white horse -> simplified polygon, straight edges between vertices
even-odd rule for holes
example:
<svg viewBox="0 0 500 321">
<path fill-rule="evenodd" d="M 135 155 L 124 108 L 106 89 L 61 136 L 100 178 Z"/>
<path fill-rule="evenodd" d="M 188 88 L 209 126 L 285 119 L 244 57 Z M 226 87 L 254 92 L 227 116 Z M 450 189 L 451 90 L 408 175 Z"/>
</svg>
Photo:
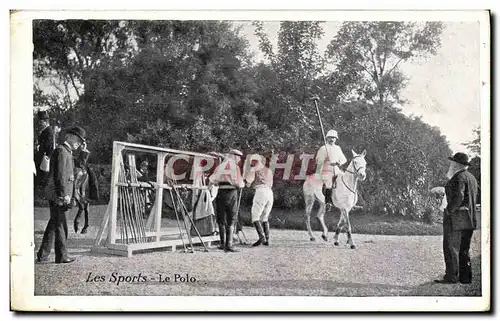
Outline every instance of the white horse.
<svg viewBox="0 0 500 321">
<path fill-rule="evenodd" d="M 343 223 L 347 224 L 347 229 L 348 243 L 353 250 L 355 247 L 351 232 L 351 226 L 349 218 L 349 212 L 354 207 L 357 202 L 358 197 L 357 192 L 357 184 L 358 180 L 364 181 L 366 178 L 366 159 L 365 161 L 366 149 L 362 154 L 358 154 L 352 150 L 353 158 L 345 172 L 339 174 L 336 180 L 336 186 L 332 191 L 332 201 L 334 206 L 340 209 L 341 215 L 335 231 L 334 241 L 334 245 L 339 246 L 338 239 Z M 317 217 L 323 228 L 323 232 L 322 236 L 323 240 L 327 241 L 328 230 L 324 220 L 325 208 L 325 197 L 322 191 L 323 182 L 318 174 L 312 174 L 307 177 L 304 183 L 303 188 L 305 207 L 306 224 L 311 241 L 315 241 L 311 228 L 310 222 L 311 212 L 315 201 L 319 202 L 320 207 L 318 211 Z"/>
</svg>

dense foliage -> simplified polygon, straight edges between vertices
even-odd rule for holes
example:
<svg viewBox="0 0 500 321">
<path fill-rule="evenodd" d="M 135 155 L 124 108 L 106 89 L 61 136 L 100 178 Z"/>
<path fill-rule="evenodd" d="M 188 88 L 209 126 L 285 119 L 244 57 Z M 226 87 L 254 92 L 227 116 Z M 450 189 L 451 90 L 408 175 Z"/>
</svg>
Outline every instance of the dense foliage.
<svg viewBox="0 0 500 321">
<path fill-rule="evenodd" d="M 364 211 L 386 215 L 425 218 L 429 210 L 429 189 L 443 182 L 450 150 L 446 141 L 437 128 L 430 127 L 420 119 L 406 117 L 397 109 L 398 93 L 406 81 L 398 66 L 413 57 L 435 53 L 440 44 L 441 25 L 434 23 L 421 24 L 381 23 L 345 23 L 323 57 L 319 52 L 315 42 L 323 36 L 321 22 L 282 22 L 275 51 L 260 22 L 253 23 L 267 62 L 254 63 L 247 41 L 230 22 L 212 21 L 34 21 L 35 106 L 50 105 L 52 114 L 63 120 L 65 128 L 76 123 L 86 128 L 90 137 L 91 163 L 105 165 L 111 162 L 112 141 L 118 140 L 204 152 L 240 148 L 245 152 L 284 151 L 298 155 L 305 152 L 314 153 L 323 141 L 311 95 L 319 95 L 322 118 L 326 129 L 335 128 L 340 134 L 340 145 L 347 157 L 351 159 L 351 149 L 360 152 L 367 148 L 368 178 L 362 185 Z M 276 181 L 276 206 L 285 208 L 302 207 L 301 182 Z M 367 62 L 363 56 L 365 49 L 379 56 L 375 65 L 380 68 L 370 77 L 361 73 Z M 44 84 L 50 84 L 58 90 L 49 93 L 43 90 Z M 408 42 L 403 48 L 400 44 L 405 38 Z M 353 91 L 360 94 L 351 101 Z M 357 43 L 352 38 L 362 34 Z M 388 66 L 395 58 L 396 64 Z"/>
</svg>

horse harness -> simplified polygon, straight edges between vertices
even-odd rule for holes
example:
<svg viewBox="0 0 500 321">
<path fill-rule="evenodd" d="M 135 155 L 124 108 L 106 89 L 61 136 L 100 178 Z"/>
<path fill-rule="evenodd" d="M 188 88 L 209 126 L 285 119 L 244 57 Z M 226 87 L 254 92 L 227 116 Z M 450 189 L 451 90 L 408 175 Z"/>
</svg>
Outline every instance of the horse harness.
<svg viewBox="0 0 500 321">
<path fill-rule="evenodd" d="M 357 194 L 357 189 L 356 191 L 357 183 L 357 177 L 359 173 L 359 170 L 363 169 L 365 167 L 362 167 L 356 168 L 356 166 L 354 162 L 353 162 L 355 158 L 360 157 L 359 155 L 356 155 L 351 162 L 352 162 L 353 166 L 355 170 L 354 172 L 347 169 L 345 171 L 355 175 L 355 177 L 354 190 L 350 188 L 344 180 L 344 178 L 345 177 L 341 176 L 341 180 L 348 190 L 354 194 Z"/>
</svg>

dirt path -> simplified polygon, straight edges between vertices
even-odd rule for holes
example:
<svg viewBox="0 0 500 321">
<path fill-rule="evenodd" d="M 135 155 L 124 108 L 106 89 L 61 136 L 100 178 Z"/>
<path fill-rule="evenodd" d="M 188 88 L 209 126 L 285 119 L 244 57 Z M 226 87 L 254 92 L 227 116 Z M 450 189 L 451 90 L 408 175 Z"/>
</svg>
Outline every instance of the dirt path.
<svg viewBox="0 0 500 321">
<path fill-rule="evenodd" d="M 433 278 L 441 277 L 444 270 L 440 236 L 413 236 L 353 235 L 358 248 L 354 250 L 348 249 L 343 235 L 341 246 L 335 247 L 332 242 L 310 242 L 306 231 L 271 230 L 271 246 L 254 248 L 239 246 L 240 253 L 226 253 L 212 248 L 210 252 L 178 253 L 160 251 L 138 254 L 130 258 L 96 255 L 89 252 L 100 222 L 95 208 L 92 212 L 91 226 L 87 235 L 73 234 L 70 220 L 69 253 L 77 259 L 73 264 L 35 264 L 35 295 L 42 295 L 266 295 L 323 296 L 405 296 L 409 295 L 442 296 L 481 296 L 480 255 L 480 233 L 474 234 L 471 250 L 473 260 L 474 282 L 469 285 L 437 285 L 432 282 Z M 38 249 L 48 217 L 48 209 L 35 209 L 35 243 Z M 245 227 L 245 232 L 250 242 L 256 240 L 255 230 Z M 133 283 L 122 282 L 117 283 L 119 276 L 135 278 Z M 104 282 L 88 281 L 91 272 L 91 278 L 102 275 Z M 169 277 L 170 282 L 159 282 Z"/>
</svg>

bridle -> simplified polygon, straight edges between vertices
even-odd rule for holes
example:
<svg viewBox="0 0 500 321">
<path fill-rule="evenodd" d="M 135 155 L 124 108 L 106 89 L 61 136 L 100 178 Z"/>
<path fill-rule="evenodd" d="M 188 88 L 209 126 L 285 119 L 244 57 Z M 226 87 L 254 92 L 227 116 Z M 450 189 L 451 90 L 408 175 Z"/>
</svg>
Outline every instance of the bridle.
<svg viewBox="0 0 500 321">
<path fill-rule="evenodd" d="M 348 169 L 349 167 L 348 165 L 348 167 L 345 171 L 349 173 L 354 174 L 355 178 L 354 184 L 354 188 L 352 189 L 350 188 L 344 180 L 344 176 L 342 174 L 341 179 L 346 188 L 351 192 L 355 194 L 357 194 L 357 186 L 358 176 L 360 175 L 359 172 L 362 169 L 364 169 L 364 166 L 357 168 L 356 167 L 356 163 L 355 165 L 354 159 L 358 157 L 362 157 L 360 155 L 356 155 L 352 160 L 351 163 L 353 166 L 355 170 L 354 172 Z"/>
</svg>

